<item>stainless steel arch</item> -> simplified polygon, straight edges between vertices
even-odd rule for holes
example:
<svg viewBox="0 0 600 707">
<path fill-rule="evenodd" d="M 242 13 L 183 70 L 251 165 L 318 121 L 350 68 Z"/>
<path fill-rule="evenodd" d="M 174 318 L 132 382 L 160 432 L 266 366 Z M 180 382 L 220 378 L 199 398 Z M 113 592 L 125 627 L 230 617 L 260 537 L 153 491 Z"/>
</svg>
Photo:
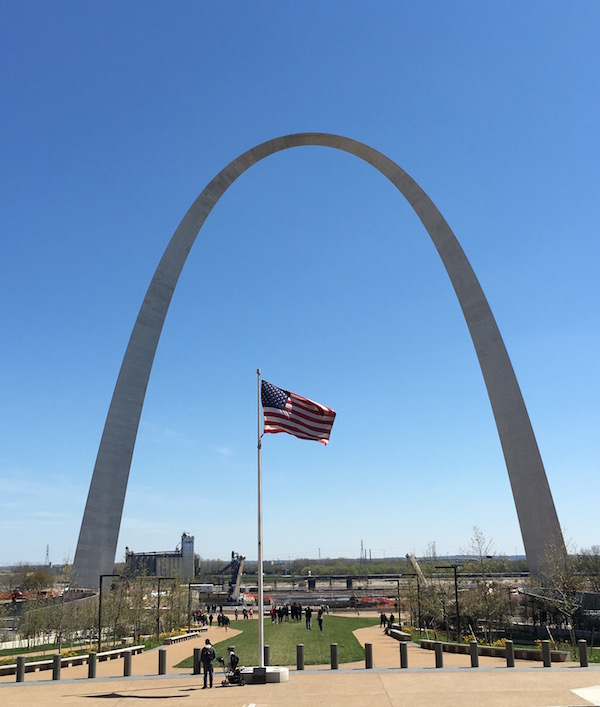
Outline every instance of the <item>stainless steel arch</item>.
<svg viewBox="0 0 600 707">
<path fill-rule="evenodd" d="M 517 381 L 503 341 L 482 289 L 459 243 L 437 208 L 416 182 L 394 162 L 369 146 L 345 137 L 321 133 L 300 133 L 276 138 L 256 146 L 231 162 L 211 181 L 194 202 L 176 230 L 157 268 L 142 305 L 125 354 L 113 395 L 99 449 L 82 522 L 74 563 L 75 580 L 79 586 L 98 587 L 99 575 L 112 572 L 130 467 L 147 386 L 162 327 L 180 274 L 198 233 L 215 204 L 231 184 L 250 167 L 267 156 L 289 148 L 308 145 L 330 147 L 348 152 L 366 161 L 388 178 L 406 198 L 424 225 L 442 260 L 453 285 L 469 329 L 485 381 L 505 458 L 530 571 L 537 574 L 547 548 L 565 549 L 554 504 L 537 444 Z"/>
</svg>

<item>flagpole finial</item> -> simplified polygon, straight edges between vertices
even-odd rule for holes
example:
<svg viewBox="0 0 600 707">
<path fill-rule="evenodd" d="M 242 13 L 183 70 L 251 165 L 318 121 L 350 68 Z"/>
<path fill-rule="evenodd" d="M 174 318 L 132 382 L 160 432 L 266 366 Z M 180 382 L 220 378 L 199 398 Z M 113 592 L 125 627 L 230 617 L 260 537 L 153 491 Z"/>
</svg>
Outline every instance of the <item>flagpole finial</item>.
<svg viewBox="0 0 600 707">
<path fill-rule="evenodd" d="M 259 367 L 257 370 L 257 375 L 261 376 L 259 375 L 261 375 L 261 371 Z"/>
</svg>

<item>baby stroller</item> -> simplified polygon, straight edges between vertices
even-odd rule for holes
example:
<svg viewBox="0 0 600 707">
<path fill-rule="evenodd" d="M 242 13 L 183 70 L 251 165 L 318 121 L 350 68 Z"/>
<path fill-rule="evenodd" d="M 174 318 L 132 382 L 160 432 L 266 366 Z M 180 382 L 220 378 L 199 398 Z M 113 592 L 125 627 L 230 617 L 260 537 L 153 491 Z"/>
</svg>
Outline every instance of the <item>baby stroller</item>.
<svg viewBox="0 0 600 707">
<path fill-rule="evenodd" d="M 221 665 L 223 669 L 224 678 L 221 683 L 223 687 L 230 686 L 244 686 L 245 682 L 241 670 L 237 667 L 240 659 L 234 653 L 231 657 L 231 670 L 228 671 L 225 661 L 222 657 L 218 657 L 218 661 Z"/>
</svg>

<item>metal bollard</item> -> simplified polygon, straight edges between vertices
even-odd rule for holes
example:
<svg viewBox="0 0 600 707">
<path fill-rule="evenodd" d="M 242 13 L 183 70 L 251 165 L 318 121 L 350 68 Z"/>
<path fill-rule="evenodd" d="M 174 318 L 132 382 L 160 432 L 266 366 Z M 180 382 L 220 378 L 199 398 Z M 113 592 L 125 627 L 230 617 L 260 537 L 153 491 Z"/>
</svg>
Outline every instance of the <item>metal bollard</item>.
<svg viewBox="0 0 600 707">
<path fill-rule="evenodd" d="M 304 644 L 297 644 L 296 648 L 297 670 L 299 671 L 305 669 L 304 648 Z"/>
<path fill-rule="evenodd" d="M 333 642 L 330 646 L 330 654 L 331 670 L 338 669 L 338 644 Z"/>
<path fill-rule="evenodd" d="M 435 659 L 435 668 L 443 668 L 443 650 L 441 641 L 434 641 Z"/>
<path fill-rule="evenodd" d="M 201 672 L 200 662 L 201 648 L 194 648 L 193 655 L 193 675 L 199 675 Z"/>
<path fill-rule="evenodd" d="M 123 677 L 127 677 L 131 676 L 132 662 L 132 654 L 130 649 L 123 654 L 124 661 L 123 666 Z"/>
<path fill-rule="evenodd" d="M 25 656 L 18 656 L 16 666 L 16 682 L 24 682 L 25 670 Z"/>
<path fill-rule="evenodd" d="M 580 667 L 588 667 L 587 643 L 585 639 L 579 639 L 578 642 L 579 659 L 580 663 Z"/>
<path fill-rule="evenodd" d="M 365 643 L 365 669 L 373 669 L 373 647 L 371 643 Z"/>
<path fill-rule="evenodd" d="M 60 680 L 61 664 L 61 655 L 56 653 L 53 657 L 52 676 L 52 680 Z"/>
<path fill-rule="evenodd" d="M 270 666 L 270 646 L 268 645 L 264 645 L 264 665 L 265 667 Z"/>
<path fill-rule="evenodd" d="M 542 641 L 542 645 L 543 667 L 551 667 L 551 662 L 550 643 L 547 639 Z"/>
<path fill-rule="evenodd" d="M 478 645 L 477 641 L 470 641 L 470 646 L 471 668 L 479 668 L 479 660 Z"/>
<path fill-rule="evenodd" d="M 505 644 L 506 654 L 506 664 L 508 668 L 515 668 L 514 644 L 512 640 L 506 640 Z"/>
<path fill-rule="evenodd" d="M 165 648 L 160 648 L 158 655 L 159 659 L 158 664 L 158 675 L 166 675 L 166 661 L 167 653 Z"/>
<path fill-rule="evenodd" d="M 408 669 L 408 657 L 407 642 L 400 642 L 400 665 L 401 669 Z"/>
<path fill-rule="evenodd" d="M 93 651 L 88 654 L 88 679 L 96 678 L 97 653 Z"/>
</svg>

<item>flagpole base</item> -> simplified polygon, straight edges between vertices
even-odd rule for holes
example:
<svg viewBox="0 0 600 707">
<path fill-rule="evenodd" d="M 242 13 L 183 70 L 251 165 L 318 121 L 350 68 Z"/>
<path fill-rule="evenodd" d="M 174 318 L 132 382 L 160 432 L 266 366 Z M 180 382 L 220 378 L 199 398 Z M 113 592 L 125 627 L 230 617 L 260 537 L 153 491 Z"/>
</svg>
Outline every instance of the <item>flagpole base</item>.
<svg viewBox="0 0 600 707">
<path fill-rule="evenodd" d="M 285 667 L 273 666 L 267 666 L 262 668 L 256 667 L 245 667 L 241 669 L 245 684 L 255 684 L 280 683 L 289 681 L 289 669 Z"/>
</svg>

